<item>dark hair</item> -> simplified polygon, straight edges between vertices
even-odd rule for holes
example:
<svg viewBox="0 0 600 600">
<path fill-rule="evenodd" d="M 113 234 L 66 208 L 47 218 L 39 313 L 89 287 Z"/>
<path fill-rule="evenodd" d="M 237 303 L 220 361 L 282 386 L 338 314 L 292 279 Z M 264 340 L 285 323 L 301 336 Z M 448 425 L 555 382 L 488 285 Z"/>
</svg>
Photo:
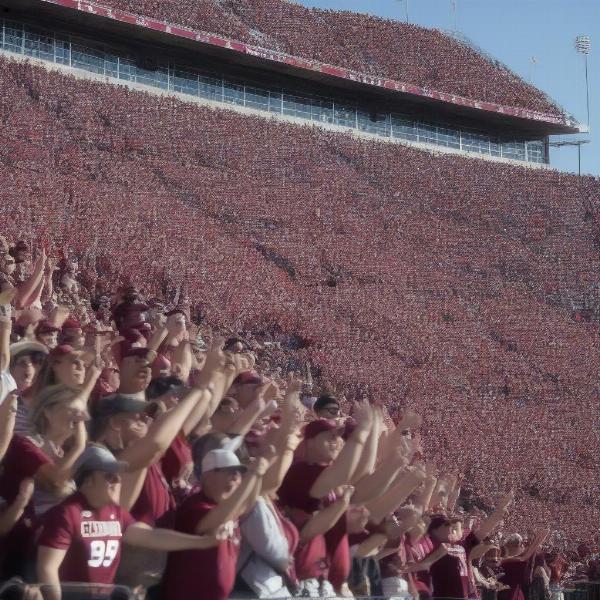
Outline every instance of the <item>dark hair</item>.
<svg viewBox="0 0 600 600">
<path fill-rule="evenodd" d="M 89 437 L 91 441 L 97 441 L 101 434 L 107 429 L 110 419 L 112 415 L 106 416 L 93 416 L 91 420 L 87 422 L 87 428 Z"/>
<path fill-rule="evenodd" d="M 36 351 L 23 351 L 11 357 L 9 369 L 13 369 L 18 359 L 24 356 L 29 356 L 34 364 L 43 364 L 47 356 L 44 352 Z"/>
<path fill-rule="evenodd" d="M 92 470 L 86 469 L 88 470 L 82 470 L 82 471 L 75 474 L 74 479 L 75 485 L 78 490 L 88 477 L 92 475 L 94 471 Z"/>
<path fill-rule="evenodd" d="M 331 394 L 326 393 L 320 395 L 315 402 L 313 406 L 313 410 L 316 411 L 321 410 L 327 406 L 333 404 L 337 405 L 339 408 L 339 402 L 336 397 Z"/>
<path fill-rule="evenodd" d="M 242 345 L 243 351 L 247 351 L 249 347 L 246 341 L 238 337 L 230 337 L 225 341 L 224 346 L 224 351 L 232 351 L 238 343 Z"/>
<path fill-rule="evenodd" d="M 184 382 L 180 379 L 174 376 L 161 376 L 151 380 L 146 391 L 146 396 L 148 400 L 152 400 L 158 398 L 174 388 L 181 386 Z"/>
</svg>

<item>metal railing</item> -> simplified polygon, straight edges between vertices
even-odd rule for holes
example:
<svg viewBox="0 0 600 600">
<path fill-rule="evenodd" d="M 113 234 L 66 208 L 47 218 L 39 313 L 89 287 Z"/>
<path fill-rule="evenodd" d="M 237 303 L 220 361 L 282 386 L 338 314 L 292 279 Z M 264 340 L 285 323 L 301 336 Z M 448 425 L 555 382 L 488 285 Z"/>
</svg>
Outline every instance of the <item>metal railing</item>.
<svg viewBox="0 0 600 600">
<path fill-rule="evenodd" d="M 301 95 L 285 89 L 270 89 L 214 73 L 194 69 L 163 60 L 153 62 L 121 53 L 105 45 L 14 21 L 1 20 L 1 50 L 31 57 L 104 76 L 116 80 L 135 83 L 180 93 L 229 105 L 241 106 L 270 113 L 302 119 L 316 123 L 329 124 L 369 133 L 385 138 L 400 139 L 455 149 L 474 154 L 505 158 L 524 162 L 543 163 L 546 159 L 544 142 L 539 140 L 529 141 L 500 140 L 478 132 L 452 128 L 435 123 L 420 121 L 404 115 L 374 111 L 342 100 L 311 95 Z"/>
</svg>

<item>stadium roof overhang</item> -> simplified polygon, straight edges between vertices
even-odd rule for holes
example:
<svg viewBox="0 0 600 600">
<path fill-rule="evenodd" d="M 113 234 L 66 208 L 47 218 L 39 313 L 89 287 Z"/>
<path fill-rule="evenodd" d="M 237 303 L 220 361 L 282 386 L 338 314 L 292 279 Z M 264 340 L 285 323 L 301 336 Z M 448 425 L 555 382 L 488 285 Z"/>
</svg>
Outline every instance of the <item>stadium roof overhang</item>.
<svg viewBox="0 0 600 600">
<path fill-rule="evenodd" d="M 302 79 L 344 90 L 382 98 L 388 101 L 405 101 L 435 110 L 449 117 L 453 116 L 473 120 L 478 120 L 504 128 L 513 128 L 523 133 L 537 136 L 576 133 L 582 130 L 578 123 L 566 115 L 538 112 L 519 107 L 503 106 L 462 97 L 384 78 L 375 77 L 355 72 L 347 69 L 254 46 L 209 33 L 194 30 L 126 12 L 107 8 L 98 3 L 79 0 L 1 0 L 0 4 L 21 13 L 32 14 L 38 19 L 53 18 L 90 30 L 96 29 L 113 35 L 146 43 L 166 45 L 176 48 L 198 51 L 229 63 Z"/>
</svg>

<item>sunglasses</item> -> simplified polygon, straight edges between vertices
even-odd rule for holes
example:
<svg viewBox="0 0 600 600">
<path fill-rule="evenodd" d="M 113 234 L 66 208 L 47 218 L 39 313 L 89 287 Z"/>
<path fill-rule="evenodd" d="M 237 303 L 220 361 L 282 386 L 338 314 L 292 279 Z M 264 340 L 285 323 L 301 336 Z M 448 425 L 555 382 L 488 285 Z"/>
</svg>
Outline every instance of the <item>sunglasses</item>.
<svg viewBox="0 0 600 600">
<path fill-rule="evenodd" d="M 121 482 L 120 481 L 120 475 L 117 473 L 113 473 L 105 472 L 104 474 L 104 478 L 107 482 L 112 484 Z"/>
</svg>

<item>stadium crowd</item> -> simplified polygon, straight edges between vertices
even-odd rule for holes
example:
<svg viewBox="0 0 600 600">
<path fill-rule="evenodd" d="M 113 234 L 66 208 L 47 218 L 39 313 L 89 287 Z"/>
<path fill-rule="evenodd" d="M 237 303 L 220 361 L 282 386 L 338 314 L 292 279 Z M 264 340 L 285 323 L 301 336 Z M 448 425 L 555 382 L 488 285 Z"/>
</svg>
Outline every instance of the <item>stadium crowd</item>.
<svg viewBox="0 0 600 600">
<path fill-rule="evenodd" d="M 321 10 L 282 0 L 248 0 L 232 2 L 213 0 L 185 0 L 158 2 L 151 0 L 103 0 L 97 4 L 220 35 L 261 47 L 353 70 L 359 73 L 388 78 L 427 89 L 507 106 L 514 106 L 560 116 L 564 112 L 538 89 L 519 78 L 507 68 L 464 43 L 440 31 L 348 11 Z"/>
<path fill-rule="evenodd" d="M 195 585 L 180 572 L 212 581 L 215 599 L 227 594 L 241 557 L 255 559 L 244 540 L 278 539 L 279 545 L 255 568 L 266 580 L 237 578 L 256 595 L 299 589 L 309 594 L 357 591 L 392 593 L 398 588 L 435 593 L 436 569 L 464 569 L 455 582 L 452 595 L 473 594 L 477 576 L 495 573 L 494 549 L 479 559 L 488 542 L 502 545 L 502 560 L 517 571 L 531 562 L 510 559 L 521 554 L 519 537 L 497 536 L 511 486 L 517 495 L 502 532 L 521 531 L 527 544 L 550 523 L 554 534 L 533 560 L 545 561 L 556 584 L 556 553 L 579 566 L 598 551 L 594 532 L 598 430 L 594 365 L 600 357 L 593 320 L 596 314 L 598 182 L 590 179 L 437 155 L 202 108 L 96 83 L 78 81 L 32 66 L 1 60 L 0 81 L 3 85 L 0 208 L 6 240 L 2 270 L 4 313 L 4 367 L 17 383 L 17 394 L 5 398 L 3 484 L 6 576 L 19 572 L 30 580 L 95 577 L 153 588 L 163 572 L 175 599 Z M 72 521 L 99 510 L 95 523 L 107 523 L 105 509 L 119 497 L 123 553 L 114 525 L 82 526 L 91 535 L 78 537 Z M 315 394 L 333 419 L 320 420 L 308 400 Z M 218 438 L 216 455 L 199 441 Z M 231 568 L 216 580 L 215 560 Z M 281 568 L 294 555 L 296 575 Z M 412 564 L 434 551 L 416 573 Z M 30 540 L 39 534 L 37 560 Z M 529 573 L 505 573 L 523 582 Z M 373 572 L 378 554 L 381 583 Z"/>
<path fill-rule="evenodd" d="M 52 259 L 50 248 L 1 238 L 0 243 L 0 419 L 1 575 L 13 595 L 18 587 L 31 598 L 40 583 L 46 600 L 62 598 L 61 583 L 123 584 L 142 597 L 182 600 L 198 594 L 210 600 L 224 600 L 231 596 L 262 598 L 384 596 L 521 599 L 560 597 L 560 585 L 570 561 L 555 547 L 543 548 L 550 530 L 509 535 L 500 527 L 515 498 L 510 490 L 488 514 L 460 503 L 462 474 L 438 470 L 427 458 L 421 438 L 422 416 L 406 409 L 394 421 L 374 397 L 351 403 L 317 388 L 307 364 L 300 375 L 282 373 L 270 340 L 259 341 L 251 335 L 225 337 L 193 320 L 185 296 L 169 307 L 161 298 L 146 298 L 134 285 L 86 289 L 80 278 L 78 257 L 71 253 Z"/>
</svg>

